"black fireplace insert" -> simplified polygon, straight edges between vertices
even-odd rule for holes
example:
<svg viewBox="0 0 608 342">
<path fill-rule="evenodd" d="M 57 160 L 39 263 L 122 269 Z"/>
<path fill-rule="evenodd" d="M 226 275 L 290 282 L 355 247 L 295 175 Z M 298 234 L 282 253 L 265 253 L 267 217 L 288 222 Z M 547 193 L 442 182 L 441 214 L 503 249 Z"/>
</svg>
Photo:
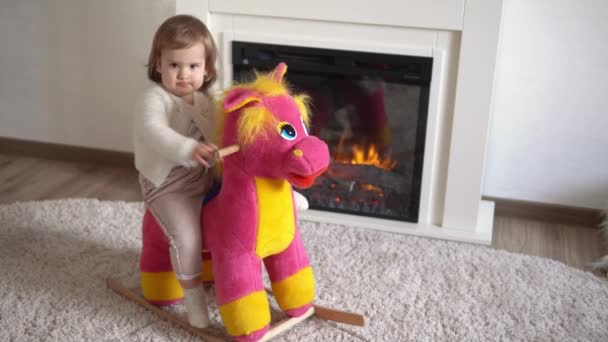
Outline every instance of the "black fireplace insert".
<svg viewBox="0 0 608 342">
<path fill-rule="evenodd" d="M 295 91 L 307 93 L 312 99 L 312 116 L 310 133 L 324 140 L 330 148 L 331 161 L 328 171 L 317 179 L 313 186 L 301 191 L 307 198 L 312 209 L 412 222 L 418 222 L 424 149 L 432 68 L 432 57 L 410 56 L 244 42 L 233 41 L 232 46 L 232 60 L 234 81 L 245 82 L 254 79 L 254 71 L 271 71 L 280 61 L 288 65 L 287 81 Z"/>
</svg>

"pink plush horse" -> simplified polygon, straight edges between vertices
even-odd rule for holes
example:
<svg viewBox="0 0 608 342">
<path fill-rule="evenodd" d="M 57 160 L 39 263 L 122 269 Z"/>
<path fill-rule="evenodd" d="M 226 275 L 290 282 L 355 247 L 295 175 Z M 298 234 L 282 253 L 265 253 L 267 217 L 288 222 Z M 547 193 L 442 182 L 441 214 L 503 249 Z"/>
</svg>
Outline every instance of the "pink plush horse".
<svg viewBox="0 0 608 342">
<path fill-rule="evenodd" d="M 262 278 L 262 261 L 266 267 L 275 297 L 280 307 L 290 316 L 301 316 L 311 307 L 314 295 L 314 276 L 297 227 L 297 218 L 291 185 L 302 188 L 311 186 L 315 178 L 328 168 L 329 154 L 326 143 L 308 134 L 305 126 L 309 121 L 305 95 L 291 95 L 283 81 L 287 66 L 281 62 L 270 74 L 260 75 L 251 83 L 236 86 L 227 91 L 221 103 L 223 114 L 223 134 L 221 142 L 222 146 L 239 145 L 240 151 L 225 158 L 223 163 L 222 186 L 219 194 L 203 207 L 202 222 L 205 247 L 211 255 L 211 266 L 208 259 L 204 263 L 203 280 L 208 281 L 214 278 L 216 290 L 216 300 L 227 331 L 239 341 L 258 341 L 269 330 L 270 312 Z M 143 246 L 141 263 L 143 292 L 147 300 L 160 305 L 171 303 L 182 298 L 182 292 L 171 269 L 167 242 L 152 216 L 146 212 L 143 230 Z"/>
</svg>

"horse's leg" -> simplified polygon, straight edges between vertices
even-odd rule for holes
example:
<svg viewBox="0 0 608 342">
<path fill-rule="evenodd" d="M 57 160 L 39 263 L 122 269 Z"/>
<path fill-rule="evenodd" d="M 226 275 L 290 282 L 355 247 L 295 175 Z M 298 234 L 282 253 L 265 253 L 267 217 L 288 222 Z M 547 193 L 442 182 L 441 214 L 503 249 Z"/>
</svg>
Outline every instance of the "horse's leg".
<svg viewBox="0 0 608 342">
<path fill-rule="evenodd" d="M 183 291 L 173 271 L 170 259 L 169 246 L 169 242 L 151 212 L 146 210 L 143 220 L 142 227 L 142 251 L 140 259 L 140 264 L 141 286 L 144 298 L 148 301 L 156 305 L 169 305 L 183 300 Z"/>
<path fill-rule="evenodd" d="M 232 250 L 225 253 L 219 253 L 212 250 L 212 262 L 214 271 L 216 295 L 216 299 L 224 325 L 229 334 L 239 341 L 256 341 L 262 338 L 269 329 L 270 317 L 270 311 L 267 297 L 264 288 L 262 276 L 261 260 L 253 254 L 244 253 L 238 254 L 234 252 L 235 246 L 231 246 Z"/>
<path fill-rule="evenodd" d="M 298 229 L 296 229 L 294 239 L 288 248 L 284 251 L 278 254 L 265 258 L 264 262 L 270 278 L 274 295 L 280 307 L 288 315 L 294 317 L 302 315 L 312 306 L 312 302 L 314 298 L 314 276 Z"/>
</svg>

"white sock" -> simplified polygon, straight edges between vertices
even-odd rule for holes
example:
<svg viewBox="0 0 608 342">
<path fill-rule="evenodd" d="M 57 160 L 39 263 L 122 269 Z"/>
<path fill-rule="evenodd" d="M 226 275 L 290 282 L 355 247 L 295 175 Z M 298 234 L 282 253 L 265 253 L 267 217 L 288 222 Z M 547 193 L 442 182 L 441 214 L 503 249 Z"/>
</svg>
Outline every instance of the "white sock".
<svg viewBox="0 0 608 342">
<path fill-rule="evenodd" d="M 210 322 L 208 314 L 207 303 L 206 298 L 206 294 L 202 285 L 189 289 L 184 289 L 184 303 L 186 307 L 188 319 L 189 323 L 193 326 L 199 328 L 204 328 L 209 326 Z"/>
<path fill-rule="evenodd" d="M 310 207 L 308 201 L 305 196 L 299 193 L 300 192 L 293 191 L 295 206 L 298 211 L 306 210 Z"/>
</svg>

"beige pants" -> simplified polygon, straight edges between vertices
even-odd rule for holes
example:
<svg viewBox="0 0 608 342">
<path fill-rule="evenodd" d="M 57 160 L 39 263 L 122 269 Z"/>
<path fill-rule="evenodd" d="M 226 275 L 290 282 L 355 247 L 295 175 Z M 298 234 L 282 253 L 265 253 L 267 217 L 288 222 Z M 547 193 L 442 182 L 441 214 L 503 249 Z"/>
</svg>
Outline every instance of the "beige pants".
<svg viewBox="0 0 608 342">
<path fill-rule="evenodd" d="M 181 166 L 173 168 L 164 183 L 157 187 L 140 174 L 139 179 L 145 204 L 162 228 L 170 243 L 170 253 L 172 265 L 178 280 L 189 280 L 199 277 L 201 272 L 201 265 L 202 237 L 200 221 L 203 197 L 211 187 L 213 179 L 213 170 L 200 167 L 189 169 Z"/>
</svg>

